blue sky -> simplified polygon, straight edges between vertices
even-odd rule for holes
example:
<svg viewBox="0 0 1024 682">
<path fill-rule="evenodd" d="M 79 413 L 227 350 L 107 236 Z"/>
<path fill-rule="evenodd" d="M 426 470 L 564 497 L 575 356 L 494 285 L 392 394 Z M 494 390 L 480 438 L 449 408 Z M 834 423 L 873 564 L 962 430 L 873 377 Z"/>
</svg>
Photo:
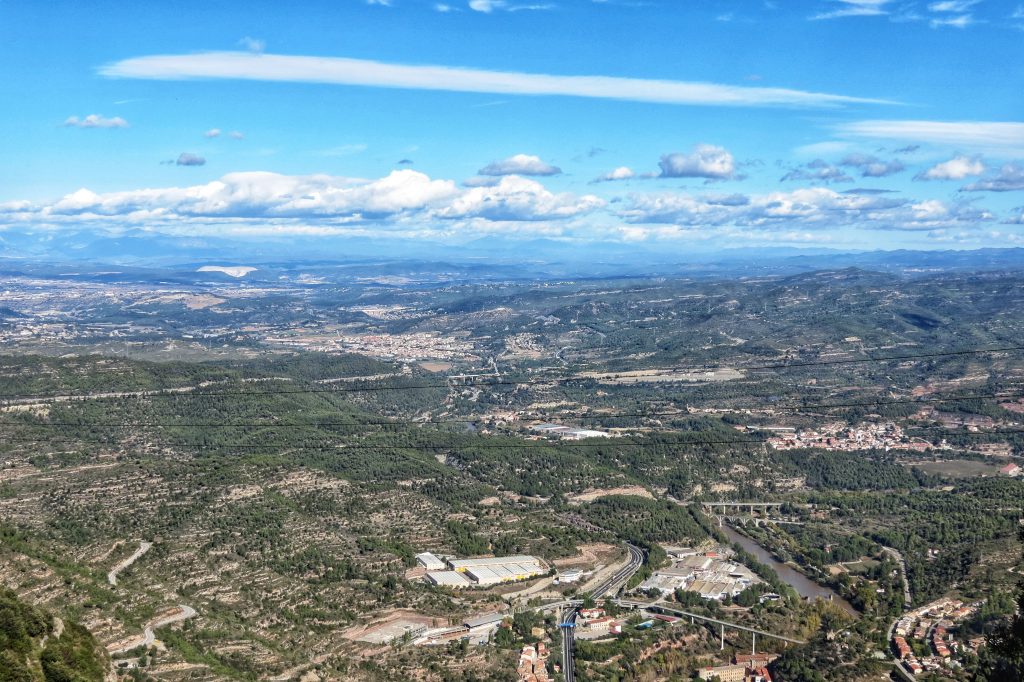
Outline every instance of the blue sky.
<svg viewBox="0 0 1024 682">
<path fill-rule="evenodd" d="M 1024 243 L 1024 42 L 1024 5 L 990 0 L 808 0 L 800 2 L 645 0 L 332 0 L 328 2 L 22 2 L 0 3 L 0 58 L 4 64 L 0 182 L 0 230 L 31 231 L 57 240 L 68 229 L 112 232 L 138 229 L 185 236 L 324 235 L 383 236 L 462 243 L 486 236 L 563 239 L 584 242 L 662 242 L 684 248 L 787 245 L 857 249 L 1010 246 Z"/>
</svg>

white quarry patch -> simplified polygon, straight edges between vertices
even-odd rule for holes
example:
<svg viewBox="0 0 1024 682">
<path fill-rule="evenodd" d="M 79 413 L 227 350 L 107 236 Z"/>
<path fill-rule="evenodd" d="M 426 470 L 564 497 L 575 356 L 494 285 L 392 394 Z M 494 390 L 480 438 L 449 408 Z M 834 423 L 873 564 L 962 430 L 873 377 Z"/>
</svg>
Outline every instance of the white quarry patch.
<svg viewBox="0 0 1024 682">
<path fill-rule="evenodd" d="M 198 268 L 197 272 L 220 272 L 236 278 L 242 277 L 249 273 L 257 270 L 257 268 L 248 266 L 223 266 L 208 265 Z"/>
</svg>

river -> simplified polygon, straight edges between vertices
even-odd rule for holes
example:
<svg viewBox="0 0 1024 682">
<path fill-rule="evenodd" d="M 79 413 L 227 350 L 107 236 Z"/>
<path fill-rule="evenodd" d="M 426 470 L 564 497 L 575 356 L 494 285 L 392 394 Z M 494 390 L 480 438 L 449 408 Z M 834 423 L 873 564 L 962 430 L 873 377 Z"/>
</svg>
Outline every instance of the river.
<svg viewBox="0 0 1024 682">
<path fill-rule="evenodd" d="M 740 534 L 728 525 L 723 525 L 720 529 L 727 535 L 729 539 L 756 557 L 759 561 L 772 567 L 781 580 L 792 586 L 801 596 L 810 599 L 820 598 L 832 601 L 837 604 L 845 611 L 855 617 L 859 617 L 859 612 L 854 609 L 851 604 L 829 588 L 816 583 L 792 567 L 780 562 L 767 550 L 752 540 Z"/>
</svg>

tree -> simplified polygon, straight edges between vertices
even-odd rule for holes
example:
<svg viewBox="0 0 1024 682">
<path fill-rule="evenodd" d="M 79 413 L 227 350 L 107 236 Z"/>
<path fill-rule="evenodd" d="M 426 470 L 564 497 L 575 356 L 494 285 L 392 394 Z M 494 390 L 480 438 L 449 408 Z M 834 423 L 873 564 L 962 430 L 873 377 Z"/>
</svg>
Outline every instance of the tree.
<svg viewBox="0 0 1024 682">
<path fill-rule="evenodd" d="M 988 679 L 1009 682 L 1020 682 L 1024 677 L 1024 579 L 1019 582 L 1016 600 L 1017 612 L 990 634 L 987 638 L 987 644 L 994 656 L 990 660 L 989 666 L 991 674 Z M 1024 544 L 1024 527 L 1019 532 L 1020 541 Z"/>
</svg>

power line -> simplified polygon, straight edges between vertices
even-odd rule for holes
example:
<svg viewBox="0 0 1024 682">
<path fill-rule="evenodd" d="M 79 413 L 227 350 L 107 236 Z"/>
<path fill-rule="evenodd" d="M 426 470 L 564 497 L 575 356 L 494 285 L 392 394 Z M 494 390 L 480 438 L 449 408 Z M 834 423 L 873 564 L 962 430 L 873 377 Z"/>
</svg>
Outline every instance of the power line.
<svg viewBox="0 0 1024 682">
<path fill-rule="evenodd" d="M 403 420 L 291 423 L 279 422 L 132 422 L 123 424 L 95 422 L 90 423 L 72 422 L 0 422 L 0 426 L 18 426 L 32 428 L 80 427 L 84 428 L 109 427 L 114 428 L 127 427 L 244 428 L 254 427 L 263 428 L 297 428 L 377 426 L 417 426 L 427 424 L 464 424 L 484 421 L 485 417 L 480 416 L 472 418 L 452 418 L 421 420 Z M 755 408 L 744 407 L 722 408 L 706 408 L 738 411 L 749 409 L 771 409 L 781 411 L 794 411 L 885 406 L 907 404 L 934 404 L 983 399 L 1015 399 L 1024 398 L 1024 394 L 1006 393 L 986 393 L 946 397 L 879 400 L 864 402 L 807 404 L 799 405 L 771 405 Z M 581 420 L 664 417 L 690 417 L 690 412 L 670 412 L 609 413 L 586 415 L 574 415 L 572 419 Z"/>
<path fill-rule="evenodd" d="M 231 391 L 201 392 L 191 387 L 173 387 L 125 392 L 121 395 L 115 394 L 92 395 L 87 394 L 0 394 L 0 400 L 94 400 L 139 397 L 197 397 L 234 396 L 351 393 L 387 391 L 420 390 L 453 387 L 448 382 L 397 386 L 354 386 L 320 389 L 292 389 L 253 391 Z M 672 368 L 665 371 L 678 372 L 710 372 L 722 370 L 751 371 L 879 362 L 974 355 L 1005 352 L 1024 351 L 1024 346 L 1007 347 L 940 352 L 870 358 L 799 362 L 740 367 L 715 366 L 711 367 Z M 483 387 L 494 386 L 530 386 L 577 382 L 595 381 L 596 377 L 556 377 L 522 380 L 475 381 L 454 385 Z M 354 382 L 362 379 L 358 377 L 350 377 Z M 278 380 L 269 376 L 266 381 Z"/>
</svg>

